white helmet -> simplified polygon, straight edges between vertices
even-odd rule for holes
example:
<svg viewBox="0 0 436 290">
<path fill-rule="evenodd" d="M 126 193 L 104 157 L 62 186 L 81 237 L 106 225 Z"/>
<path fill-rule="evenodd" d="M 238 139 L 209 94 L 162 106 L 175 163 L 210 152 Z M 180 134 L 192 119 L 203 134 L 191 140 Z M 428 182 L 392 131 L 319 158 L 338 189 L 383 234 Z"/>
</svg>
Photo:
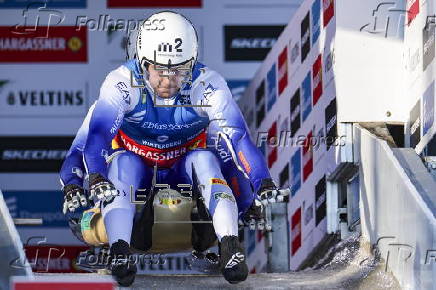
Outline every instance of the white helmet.
<svg viewBox="0 0 436 290">
<path fill-rule="evenodd" d="M 154 14 L 144 20 L 139 29 L 136 46 L 137 57 L 141 64 L 144 62 L 170 67 L 185 64 L 192 60 L 192 65 L 197 60 L 198 50 L 198 38 L 195 29 L 190 21 L 183 16 L 177 13 L 169 11 L 162 11 Z"/>
</svg>

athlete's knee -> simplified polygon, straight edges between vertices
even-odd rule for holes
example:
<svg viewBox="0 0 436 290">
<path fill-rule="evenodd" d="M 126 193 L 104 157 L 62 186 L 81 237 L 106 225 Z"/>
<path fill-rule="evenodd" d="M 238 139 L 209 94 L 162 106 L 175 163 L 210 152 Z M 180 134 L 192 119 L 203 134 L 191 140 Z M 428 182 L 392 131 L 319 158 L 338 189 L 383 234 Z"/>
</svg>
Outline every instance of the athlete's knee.
<svg viewBox="0 0 436 290">
<path fill-rule="evenodd" d="M 109 179 L 114 183 L 121 183 L 134 186 L 139 183 L 142 176 L 145 174 L 144 163 L 140 156 L 128 151 L 126 151 L 115 156 L 109 165 Z"/>
<path fill-rule="evenodd" d="M 186 169 L 189 174 L 193 169 L 194 169 L 198 177 L 206 175 L 211 175 L 212 178 L 215 175 L 221 175 L 221 172 L 218 158 L 216 157 L 214 153 L 208 150 L 193 150 L 188 153 L 185 163 Z"/>
<path fill-rule="evenodd" d="M 117 165 L 122 167 L 127 166 L 131 166 L 135 164 L 142 164 L 142 160 L 140 156 L 134 153 L 129 151 L 124 151 L 126 152 L 121 153 L 115 157 L 113 161 L 111 162 L 117 163 Z"/>
<path fill-rule="evenodd" d="M 195 164 L 201 163 L 202 164 L 208 164 L 210 165 L 219 163 L 219 161 L 215 154 L 211 151 L 206 149 L 199 149 L 191 151 L 190 151 L 187 158 L 192 162 Z"/>
<path fill-rule="evenodd" d="M 101 206 L 101 210 L 104 217 L 108 212 L 119 209 L 127 210 L 129 212 L 133 213 L 135 210 L 135 204 L 131 202 L 131 197 L 129 192 L 121 191 L 120 190 L 120 194 L 114 198 L 114 199 L 109 202 L 102 202 Z"/>
</svg>

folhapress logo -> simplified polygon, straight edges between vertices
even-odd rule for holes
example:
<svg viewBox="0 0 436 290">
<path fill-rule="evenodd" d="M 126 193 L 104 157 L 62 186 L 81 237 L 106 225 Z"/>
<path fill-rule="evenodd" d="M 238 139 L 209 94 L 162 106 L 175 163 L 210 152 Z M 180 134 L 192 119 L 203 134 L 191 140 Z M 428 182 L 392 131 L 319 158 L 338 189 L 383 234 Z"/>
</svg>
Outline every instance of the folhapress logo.
<svg viewBox="0 0 436 290">
<path fill-rule="evenodd" d="M 143 25 L 145 28 L 145 30 L 150 30 L 154 31 L 157 30 L 161 31 L 165 29 L 165 24 L 163 23 L 167 20 L 163 19 L 153 19 L 151 20 L 149 19 L 144 21 Z"/>
<path fill-rule="evenodd" d="M 29 1 L 30 3 L 23 9 L 21 23 L 16 24 L 12 29 L 11 33 L 18 35 L 32 35 L 36 38 L 49 38 L 49 31 L 51 27 L 57 26 L 62 23 L 65 19 L 65 15 L 62 11 L 48 8 L 47 3 L 43 3 L 43 1 Z M 41 23 L 45 23 L 48 22 L 48 26 L 42 26 Z M 39 21 L 45 18 L 45 21 Z"/>
</svg>

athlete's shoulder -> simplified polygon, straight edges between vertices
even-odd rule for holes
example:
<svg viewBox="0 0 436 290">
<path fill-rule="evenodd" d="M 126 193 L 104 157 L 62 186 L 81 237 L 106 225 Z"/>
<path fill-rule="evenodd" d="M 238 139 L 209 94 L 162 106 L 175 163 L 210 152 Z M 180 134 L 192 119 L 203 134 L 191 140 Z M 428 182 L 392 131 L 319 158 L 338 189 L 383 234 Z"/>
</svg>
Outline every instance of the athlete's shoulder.
<svg viewBox="0 0 436 290">
<path fill-rule="evenodd" d="M 139 99 L 140 92 L 137 87 L 131 87 L 132 79 L 135 86 L 137 83 L 134 77 L 132 77 L 131 70 L 125 63 L 115 69 L 108 73 L 102 85 L 100 92 L 100 97 L 105 99 L 110 100 L 111 103 L 118 104 L 123 101 L 124 102 L 123 107 L 125 107 L 125 111 L 129 111 L 133 109 Z"/>
<path fill-rule="evenodd" d="M 214 87 L 218 87 L 222 89 L 228 88 L 227 83 L 222 75 L 216 71 L 212 69 L 201 63 L 196 63 L 198 64 L 194 67 L 193 76 L 193 83 L 192 87 L 197 87 L 205 86 L 205 84 L 210 84 L 213 86 L 215 83 Z"/>
<path fill-rule="evenodd" d="M 222 75 L 216 71 L 210 68 L 203 65 L 200 69 L 199 67 L 200 74 L 193 81 L 191 90 L 190 94 L 191 102 L 197 105 L 209 105 L 217 107 L 228 102 L 229 99 L 232 99 L 232 96 L 227 84 L 227 83 Z M 206 107 L 201 107 L 200 111 L 207 111 Z"/>
<path fill-rule="evenodd" d="M 130 80 L 130 71 L 128 67 L 127 68 L 124 64 L 120 66 L 113 70 L 108 73 L 105 79 L 105 83 L 116 83 L 121 81 L 122 82 L 126 82 Z"/>
</svg>

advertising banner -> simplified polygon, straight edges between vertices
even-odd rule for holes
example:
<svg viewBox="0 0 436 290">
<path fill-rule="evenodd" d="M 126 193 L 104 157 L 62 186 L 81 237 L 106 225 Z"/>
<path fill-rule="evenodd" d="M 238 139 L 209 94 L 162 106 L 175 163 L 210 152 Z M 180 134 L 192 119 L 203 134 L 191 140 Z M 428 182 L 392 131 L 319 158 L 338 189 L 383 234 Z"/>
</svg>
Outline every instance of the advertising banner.
<svg viewBox="0 0 436 290">
<path fill-rule="evenodd" d="M 335 141 L 337 134 L 337 113 L 336 102 L 336 98 L 334 98 L 325 109 L 325 118 L 326 142 L 327 150 L 329 150 L 331 146 L 335 143 Z"/>
<path fill-rule="evenodd" d="M 266 93 L 268 110 L 263 114 L 262 110 L 262 122 L 256 121 L 256 132 L 269 132 L 269 139 L 275 131 L 278 146 L 277 157 L 273 148 L 268 148 L 266 157 L 273 179 L 283 187 L 290 186 L 291 194 L 288 210 L 289 225 L 291 229 L 289 239 L 291 254 L 290 261 L 290 270 L 296 270 L 318 245 L 326 234 L 326 180 L 325 176 L 336 169 L 337 117 L 335 82 L 333 71 L 334 53 L 332 41 L 335 35 L 335 26 L 326 27 L 334 21 L 334 1 L 325 1 L 312 0 L 304 1 L 281 35 L 252 81 L 255 85 L 248 88 L 245 94 L 246 102 L 252 102 L 259 108 Z M 277 66 L 276 87 L 272 91 L 272 80 L 274 66 Z M 287 70 L 283 69 L 285 50 L 287 54 Z M 282 84 L 284 73 L 288 74 L 286 86 Z M 271 97 L 273 91 L 278 95 L 275 99 Z M 276 125 L 279 130 L 272 130 Z M 317 51 L 312 51 L 315 46 Z"/>
<path fill-rule="evenodd" d="M 312 67 L 313 92 L 312 95 L 313 99 L 312 103 L 314 107 L 315 106 L 320 98 L 323 92 L 322 71 L 322 58 L 321 54 L 320 54 L 314 63 Z"/>
<path fill-rule="evenodd" d="M 289 162 L 283 169 L 279 175 L 279 184 L 280 188 L 285 188 L 289 186 Z"/>
<path fill-rule="evenodd" d="M 278 62 L 277 60 L 278 66 L 278 94 L 281 95 L 287 86 L 288 84 L 288 63 L 287 58 L 288 60 L 287 54 L 287 47 L 285 47 L 278 57 Z"/>
<path fill-rule="evenodd" d="M 45 26 L 12 28 L 9 26 L 0 26 L 0 62 L 13 63 L 33 63 L 50 62 L 82 63 L 88 61 L 88 40 L 86 27 L 78 28 L 74 26 Z"/>
<path fill-rule="evenodd" d="M 266 111 L 265 104 L 265 80 L 263 80 L 257 88 L 255 93 L 255 97 L 256 103 L 255 101 L 256 111 L 256 127 L 259 127 L 265 117 L 265 109 Z"/>
<path fill-rule="evenodd" d="M 323 26 L 326 27 L 329 23 L 332 18 L 333 18 L 334 14 L 334 0 L 323 0 Z"/>
<path fill-rule="evenodd" d="M 74 137 L 43 137 L 45 136 L 36 137 L 10 136 L 12 137 L 0 137 L 0 172 L 13 172 L 17 173 L 42 172 L 54 172 L 58 173 L 61 167 L 63 161 L 70 147 Z"/>
<path fill-rule="evenodd" d="M 49 245 L 28 245 L 24 247 L 26 255 L 33 272 L 40 273 L 84 273 L 86 272 L 76 267 L 77 260 L 81 252 L 85 251 L 90 247 L 84 246 Z"/>
<path fill-rule="evenodd" d="M 39 218 L 43 220 L 43 224 L 38 228 L 68 227 L 67 217 L 62 212 L 62 205 L 64 200 L 63 193 L 60 191 L 4 191 L 3 194 L 10 213 L 13 218 L 31 219 L 35 218 Z"/>
<path fill-rule="evenodd" d="M 293 214 L 291 220 L 291 256 L 295 255 L 302 245 L 302 241 L 301 220 L 301 208 L 298 208 Z"/>
<path fill-rule="evenodd" d="M 140 275 L 149 274 L 163 275 L 180 274 L 204 274 L 204 272 L 191 268 L 192 260 L 190 252 L 183 252 L 181 253 L 152 254 L 140 254 L 136 255 L 137 266 L 138 270 L 137 274 L 142 274 Z"/>
<path fill-rule="evenodd" d="M 291 98 L 290 105 L 290 116 L 291 124 L 290 128 L 291 132 L 291 137 L 294 137 L 297 131 L 300 129 L 301 125 L 301 116 L 300 95 L 300 90 L 298 87 L 297 89 Z"/>
<path fill-rule="evenodd" d="M 423 59 L 423 71 L 425 71 L 428 66 L 433 60 L 435 56 L 435 25 L 430 24 L 423 28 L 422 32 L 423 34 L 423 42 L 422 47 L 423 53 L 422 51 Z"/>
<path fill-rule="evenodd" d="M 160 8 L 166 7 L 167 8 L 201 8 L 203 0 L 162 0 L 158 1 L 152 0 L 107 0 L 107 8 L 145 8 L 149 7 L 149 8 L 153 7 Z"/>
<path fill-rule="evenodd" d="M 67 79 L 63 80 L 58 80 L 58 76 L 54 74 L 50 74 L 38 82 L 31 82 L 25 78 L 18 79 L 14 78 L 0 80 L 0 117 L 7 118 L 51 118 L 55 119 L 69 117 L 83 118 L 86 114 L 89 108 L 88 83 L 75 79 L 71 80 Z"/>
<path fill-rule="evenodd" d="M 424 93 L 423 98 L 423 136 L 427 134 L 432 127 L 434 123 L 435 113 L 435 82 L 433 81 L 429 87 L 428 87 Z"/>
<path fill-rule="evenodd" d="M 409 121 L 410 119 L 410 145 L 413 149 L 420 142 L 421 138 L 421 125 L 422 121 L 421 112 L 421 100 L 418 100 L 418 101 L 414 106 L 410 114 Z"/>
<path fill-rule="evenodd" d="M 272 107 L 275 103 L 277 99 L 277 88 L 276 69 L 276 64 L 274 63 L 269 71 L 267 75 L 267 111 L 270 111 Z"/>
<path fill-rule="evenodd" d="M 291 167 L 290 166 L 291 174 L 291 179 L 290 177 L 291 183 L 291 195 L 294 197 L 300 188 L 302 183 L 301 180 L 301 152 L 300 154 L 301 149 L 299 147 L 292 156 L 290 161 Z"/>
<path fill-rule="evenodd" d="M 225 61 L 262 61 L 276 42 L 284 27 L 283 25 L 267 25 L 263 26 L 255 25 L 224 25 L 225 49 Z"/>
<path fill-rule="evenodd" d="M 227 84 L 231 92 L 233 97 L 235 100 L 236 101 L 240 100 L 244 94 L 245 90 L 249 83 L 249 80 L 227 80 Z"/>
<path fill-rule="evenodd" d="M 419 13 L 420 11 L 420 5 L 419 0 L 407 0 L 407 4 L 406 8 L 407 12 L 407 25 L 409 26 Z"/>
<path fill-rule="evenodd" d="M 321 10 L 321 0 L 315 0 L 312 5 L 311 11 L 312 19 L 312 46 L 314 46 L 319 37 L 320 33 L 320 26 L 321 18 L 320 20 Z"/>
<path fill-rule="evenodd" d="M 35 4 L 39 5 L 43 4 L 47 8 L 68 8 L 66 9 L 75 8 L 86 8 L 87 1 L 85 0 L 59 0 L 41 1 L 37 2 L 33 0 L 2 0 L 0 3 L 0 8 L 26 8 Z"/>
<path fill-rule="evenodd" d="M 301 86 L 302 106 L 302 121 L 304 122 L 309 116 L 312 110 L 312 101 L 311 76 L 311 72 L 309 71 L 304 79 L 302 84 Z"/>
<path fill-rule="evenodd" d="M 303 182 L 305 182 L 313 171 L 313 153 L 312 134 L 312 130 L 307 136 L 304 142 L 304 144 L 302 150 L 302 157 L 303 177 Z"/>
<path fill-rule="evenodd" d="M 310 14 L 308 11 L 302 22 L 301 23 L 301 62 L 303 63 L 309 53 L 309 52 L 311 48 L 310 25 Z"/>
<path fill-rule="evenodd" d="M 315 221 L 317 227 L 324 218 L 325 218 L 326 214 L 326 179 L 324 175 L 318 182 L 315 187 L 315 210 L 316 212 L 315 217 Z"/>
<path fill-rule="evenodd" d="M 277 146 L 275 146 L 269 145 L 268 156 L 268 166 L 270 169 L 277 160 L 278 153 Z M 275 138 L 277 135 L 277 122 L 274 122 L 268 131 L 268 140 L 269 140 L 273 137 Z"/>
</svg>

